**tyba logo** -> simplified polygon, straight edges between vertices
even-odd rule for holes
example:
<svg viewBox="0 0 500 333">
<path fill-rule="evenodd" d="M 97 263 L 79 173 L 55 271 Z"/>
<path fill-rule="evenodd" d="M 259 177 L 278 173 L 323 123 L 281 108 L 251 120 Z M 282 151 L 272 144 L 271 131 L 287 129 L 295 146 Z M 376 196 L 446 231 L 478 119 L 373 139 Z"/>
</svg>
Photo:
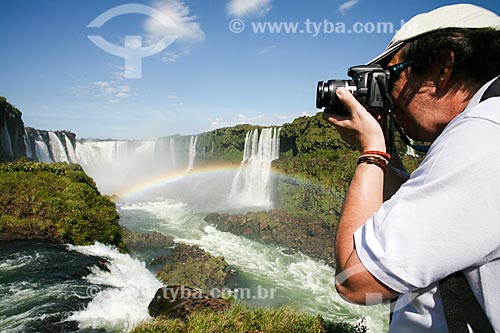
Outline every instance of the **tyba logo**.
<svg viewBox="0 0 500 333">
<path fill-rule="evenodd" d="M 178 36 L 174 35 L 166 35 L 160 40 L 154 44 L 142 48 L 142 36 L 132 35 L 125 35 L 124 48 L 108 42 L 102 37 L 98 35 L 88 35 L 88 38 L 97 46 L 107 52 L 125 59 L 125 69 L 124 78 L 141 78 L 142 72 L 142 58 L 150 56 L 162 51 L 175 41 Z M 126 14 L 143 14 L 152 17 L 160 22 L 165 28 L 176 28 L 177 26 L 170 18 L 157 9 L 141 4 L 128 4 L 115 7 L 105 12 L 100 15 L 86 26 L 90 28 L 96 28 L 100 27 L 112 18 Z"/>
</svg>

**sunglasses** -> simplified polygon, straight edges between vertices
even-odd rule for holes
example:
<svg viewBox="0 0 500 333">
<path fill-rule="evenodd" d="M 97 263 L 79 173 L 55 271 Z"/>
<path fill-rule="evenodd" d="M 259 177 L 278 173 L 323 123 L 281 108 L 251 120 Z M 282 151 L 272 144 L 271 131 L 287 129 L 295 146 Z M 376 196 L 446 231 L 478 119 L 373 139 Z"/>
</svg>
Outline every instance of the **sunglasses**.
<svg viewBox="0 0 500 333">
<path fill-rule="evenodd" d="M 395 83 L 399 77 L 400 74 L 407 68 L 414 64 L 414 60 L 409 60 L 404 62 L 400 63 L 387 67 L 386 68 L 387 72 L 388 70 L 390 74 L 389 81 L 389 92 L 391 92 L 393 88 Z"/>
</svg>

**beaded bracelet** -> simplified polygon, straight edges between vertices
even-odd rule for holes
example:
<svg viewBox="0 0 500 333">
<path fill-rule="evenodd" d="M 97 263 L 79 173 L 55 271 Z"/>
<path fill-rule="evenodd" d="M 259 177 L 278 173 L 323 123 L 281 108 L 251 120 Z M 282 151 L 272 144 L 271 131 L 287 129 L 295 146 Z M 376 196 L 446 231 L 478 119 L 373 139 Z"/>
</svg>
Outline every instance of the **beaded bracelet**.
<svg viewBox="0 0 500 333">
<path fill-rule="evenodd" d="M 367 154 L 363 154 L 358 158 L 357 165 L 364 163 L 368 164 L 372 164 L 378 166 L 384 173 L 386 170 L 388 163 L 389 165 L 388 160 L 381 156 L 377 155 Z"/>
</svg>

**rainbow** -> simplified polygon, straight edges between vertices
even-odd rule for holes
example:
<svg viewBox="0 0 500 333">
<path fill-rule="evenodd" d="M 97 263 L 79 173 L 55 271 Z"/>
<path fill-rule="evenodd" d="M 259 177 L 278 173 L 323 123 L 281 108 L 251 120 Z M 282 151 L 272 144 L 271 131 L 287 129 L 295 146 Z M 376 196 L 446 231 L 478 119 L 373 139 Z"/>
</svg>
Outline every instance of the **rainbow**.
<svg viewBox="0 0 500 333">
<path fill-rule="evenodd" d="M 152 178 L 140 183 L 134 185 L 128 188 L 119 191 L 116 195 L 121 198 L 125 198 L 129 197 L 158 188 L 162 186 L 184 180 L 194 179 L 198 177 L 203 177 L 217 175 L 227 173 L 234 173 L 239 169 L 239 165 L 222 165 L 214 165 L 202 167 L 198 167 L 188 172 L 182 171 L 172 172 Z"/>
<path fill-rule="evenodd" d="M 201 167 L 197 167 L 189 172 L 183 171 L 172 172 L 152 178 L 119 191 L 116 195 L 120 198 L 125 198 L 130 197 L 173 183 L 183 180 L 190 180 L 195 179 L 198 177 L 203 177 L 235 173 L 237 172 L 240 166 L 239 164 L 229 164 L 223 165 L 219 164 L 217 165 L 213 165 Z M 285 176 L 290 178 L 291 176 L 275 169 L 272 169 L 272 176 Z M 299 183 L 310 183 L 312 182 L 301 177 L 291 177 Z"/>
</svg>

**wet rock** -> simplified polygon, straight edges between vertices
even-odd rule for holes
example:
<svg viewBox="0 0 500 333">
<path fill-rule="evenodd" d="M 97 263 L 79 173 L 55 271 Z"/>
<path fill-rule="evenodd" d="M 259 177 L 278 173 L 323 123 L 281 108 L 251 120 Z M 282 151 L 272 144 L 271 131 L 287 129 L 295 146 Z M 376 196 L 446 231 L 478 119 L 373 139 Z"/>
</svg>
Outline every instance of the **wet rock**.
<svg viewBox="0 0 500 333">
<path fill-rule="evenodd" d="M 284 210 L 278 209 L 262 212 L 251 212 L 240 215 L 236 215 L 212 213 L 205 217 L 205 221 L 216 226 L 219 230 L 232 233 L 250 238 L 273 243 L 288 247 L 294 250 L 300 251 L 313 257 L 325 260 L 326 264 L 334 265 L 334 246 L 335 230 L 331 223 L 313 215 L 293 215 Z"/>
<path fill-rule="evenodd" d="M 158 279 L 166 284 L 173 285 L 181 285 L 193 288 L 199 288 L 205 291 L 209 291 L 215 289 L 224 287 L 228 278 L 232 276 L 231 270 L 223 257 L 214 257 L 199 247 L 183 244 L 177 244 L 167 258 L 168 262 L 157 274 Z"/>
<path fill-rule="evenodd" d="M 192 312 L 203 309 L 209 309 L 215 311 L 222 311 L 228 309 L 230 302 L 220 298 L 215 298 L 201 291 L 202 290 L 187 287 L 174 285 L 175 286 L 165 286 L 159 289 L 150 303 L 148 307 L 149 314 L 154 317 L 159 316 L 165 316 L 171 318 L 185 318 Z"/>
<path fill-rule="evenodd" d="M 123 239 L 128 249 L 133 250 L 139 250 L 148 249 L 155 248 L 153 249 L 173 247 L 175 244 L 173 238 L 165 235 L 159 232 L 155 231 L 146 234 L 136 233 L 125 230 L 124 233 Z"/>
</svg>

